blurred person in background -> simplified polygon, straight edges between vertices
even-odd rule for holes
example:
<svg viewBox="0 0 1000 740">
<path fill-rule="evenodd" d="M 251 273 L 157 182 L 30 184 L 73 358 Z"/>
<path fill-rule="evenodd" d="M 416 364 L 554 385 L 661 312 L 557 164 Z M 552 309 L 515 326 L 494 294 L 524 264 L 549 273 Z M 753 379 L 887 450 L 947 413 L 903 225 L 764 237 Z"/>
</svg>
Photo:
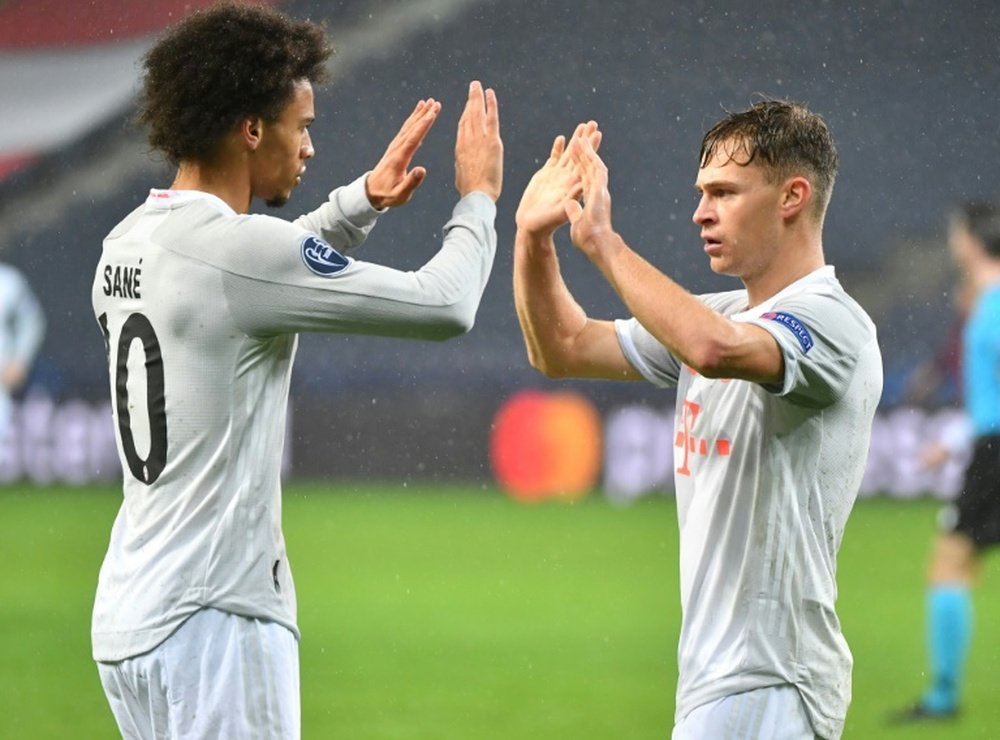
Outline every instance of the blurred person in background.
<svg viewBox="0 0 1000 740">
<path fill-rule="evenodd" d="M 963 671 L 973 631 L 972 589 L 979 576 L 982 552 L 1000 542 L 1000 357 L 1000 202 L 973 202 L 955 209 L 949 223 L 949 247 L 971 302 L 962 337 L 961 369 L 964 404 L 971 428 L 973 449 L 957 500 L 939 514 L 939 531 L 933 543 L 928 571 L 928 589 L 925 603 L 930 684 L 917 702 L 892 716 L 893 721 L 905 722 L 953 718 L 960 708 Z M 938 456 L 948 455 L 948 449 L 941 449 Z"/>
<path fill-rule="evenodd" d="M 13 410 L 12 397 L 24 386 L 45 333 L 45 318 L 40 303 L 23 274 L 10 264 L 0 263 L 0 360 L 0 433 L 4 433 L 8 428 Z"/>
<path fill-rule="evenodd" d="M 674 739 L 839 738 L 851 696 L 852 658 L 836 615 L 836 555 L 863 476 L 873 418 L 882 388 L 882 368 L 875 327 L 863 309 L 846 294 L 823 257 L 822 228 L 837 169 L 836 147 L 824 121 L 799 104 L 764 99 L 745 111 L 728 114 L 704 136 L 695 186 L 700 198 L 693 215 L 712 271 L 741 279 L 744 289 L 695 297 L 632 250 L 612 225 L 607 169 L 596 151 L 602 136 L 595 123 L 581 124 L 568 143 L 557 137 L 548 160 L 527 185 L 517 212 L 514 276 L 515 302 L 531 363 L 549 376 L 641 380 L 676 389 L 675 481 L 679 521 L 682 620 Z M 552 235 L 568 220 L 572 240 L 615 289 L 634 318 L 612 322 L 589 318 L 563 282 Z"/>
<path fill-rule="evenodd" d="M 255 197 L 275 207 L 287 202 L 314 154 L 309 129 L 314 120 L 313 83 L 324 80 L 330 49 L 322 27 L 261 6 L 225 3 L 187 17 L 166 32 L 145 57 L 139 119 L 150 127 L 150 142 L 178 167 L 170 189 L 154 191 L 106 237 L 91 292 L 94 309 L 108 349 L 111 390 L 125 493 L 99 577 L 92 624 L 93 657 L 120 731 L 127 738 L 299 738 L 301 730 L 295 590 L 282 534 L 280 470 L 289 384 L 299 331 L 347 332 L 442 340 L 470 330 L 493 262 L 496 243 L 494 206 L 502 185 L 502 153 L 496 95 L 473 81 L 456 133 L 454 179 L 460 198 L 445 226 L 441 248 L 422 268 L 408 273 L 352 258 L 345 251 L 362 243 L 381 212 L 407 203 L 427 173 L 410 162 L 442 107 L 433 98 L 419 102 L 372 171 L 331 192 L 325 204 L 293 221 L 247 213 Z"/>
<path fill-rule="evenodd" d="M 945 332 L 943 339 L 932 354 L 913 368 L 906 381 L 902 400 L 907 404 L 928 408 L 942 404 L 959 403 L 961 395 L 961 339 L 972 302 L 973 287 L 965 279 L 955 283 L 952 299 L 954 315 Z"/>
<path fill-rule="evenodd" d="M 908 385 L 906 396 L 907 402 L 925 407 L 931 406 L 933 401 L 941 398 L 958 403 L 962 395 L 962 338 L 967 320 L 978 289 L 974 283 L 963 276 L 956 284 L 953 299 L 955 317 L 945 336 L 945 340 L 931 358 L 917 366 Z M 965 465 L 972 445 L 974 430 L 968 414 L 956 407 L 955 412 L 943 417 L 943 423 L 937 425 L 935 438 L 921 449 L 918 461 L 923 468 L 935 471 L 947 465 Z"/>
</svg>

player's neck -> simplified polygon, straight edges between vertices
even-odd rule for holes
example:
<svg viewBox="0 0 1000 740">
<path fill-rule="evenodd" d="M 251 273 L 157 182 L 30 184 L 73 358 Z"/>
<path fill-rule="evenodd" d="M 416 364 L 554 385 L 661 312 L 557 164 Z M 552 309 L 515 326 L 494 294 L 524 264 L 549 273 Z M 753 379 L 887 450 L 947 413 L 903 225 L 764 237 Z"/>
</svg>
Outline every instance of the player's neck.
<svg viewBox="0 0 1000 740">
<path fill-rule="evenodd" d="M 972 277 L 973 284 L 977 293 L 996 287 L 1000 282 L 1000 261 L 994 259 L 984 258 L 974 271 Z"/>
<path fill-rule="evenodd" d="M 756 274 L 741 276 L 747 290 L 749 307 L 753 307 L 763 303 L 793 283 L 824 266 L 825 262 L 821 238 L 817 236 L 789 244 L 788 248 L 774 252 L 767 265 Z"/>
<path fill-rule="evenodd" d="M 193 190 L 210 193 L 218 197 L 239 213 L 248 213 L 251 197 L 251 191 L 248 177 L 237 167 L 230 167 L 185 160 L 181 162 L 171 188 L 175 190 Z"/>
</svg>

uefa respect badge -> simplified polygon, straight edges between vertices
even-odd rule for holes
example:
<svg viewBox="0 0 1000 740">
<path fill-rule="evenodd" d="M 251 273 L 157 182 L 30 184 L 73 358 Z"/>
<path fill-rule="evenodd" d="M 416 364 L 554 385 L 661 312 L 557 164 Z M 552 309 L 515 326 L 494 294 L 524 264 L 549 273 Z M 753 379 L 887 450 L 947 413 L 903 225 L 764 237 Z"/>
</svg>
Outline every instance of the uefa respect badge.
<svg viewBox="0 0 1000 740">
<path fill-rule="evenodd" d="M 803 352 L 806 353 L 811 349 L 814 343 L 813 339 L 809 331 L 801 321 L 791 314 L 779 311 L 775 312 L 767 312 L 762 314 L 760 318 L 778 322 L 787 328 L 792 332 L 799 343 Z"/>
</svg>

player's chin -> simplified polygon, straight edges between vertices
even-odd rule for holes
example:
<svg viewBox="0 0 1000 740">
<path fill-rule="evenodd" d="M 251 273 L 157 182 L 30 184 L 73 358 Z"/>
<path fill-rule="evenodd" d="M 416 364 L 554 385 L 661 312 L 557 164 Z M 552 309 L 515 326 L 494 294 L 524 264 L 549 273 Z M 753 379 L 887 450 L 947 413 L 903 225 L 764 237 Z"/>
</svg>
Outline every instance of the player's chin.
<svg viewBox="0 0 1000 740">
<path fill-rule="evenodd" d="M 733 264 L 727 261 L 712 259 L 710 262 L 710 268 L 715 274 L 722 275 L 729 277 L 743 278 L 743 274 Z"/>
<path fill-rule="evenodd" d="M 280 208 L 287 204 L 291 196 L 291 192 L 288 191 L 264 200 L 266 206 L 274 208 Z"/>
<path fill-rule="evenodd" d="M 725 275 L 730 273 L 727 272 L 728 263 L 723 259 L 716 256 L 709 256 L 709 265 L 711 270 L 716 273 Z"/>
<path fill-rule="evenodd" d="M 265 199 L 265 204 L 270 207 L 278 208 L 283 206 L 290 200 L 293 190 L 301 184 L 301 176 L 296 176 L 290 186 L 285 190 L 277 194 L 273 195 L 269 198 Z"/>
</svg>

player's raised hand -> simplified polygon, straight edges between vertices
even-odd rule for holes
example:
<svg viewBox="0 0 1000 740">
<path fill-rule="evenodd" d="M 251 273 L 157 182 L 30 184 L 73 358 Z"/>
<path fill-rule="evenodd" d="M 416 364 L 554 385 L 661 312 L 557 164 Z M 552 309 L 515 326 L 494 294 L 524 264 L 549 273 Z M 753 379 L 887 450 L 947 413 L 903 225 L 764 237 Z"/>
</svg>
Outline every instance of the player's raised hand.
<svg viewBox="0 0 1000 740">
<path fill-rule="evenodd" d="M 548 159 L 530 180 L 522 196 L 515 218 L 517 226 L 521 230 L 538 235 L 550 234 L 567 221 L 565 202 L 578 198 L 582 191 L 582 181 L 573 162 L 564 136 L 560 135 L 554 141 Z M 596 123 L 591 121 L 578 125 L 570 141 L 586 137 L 595 151 L 600 146 L 601 134 Z"/>
<path fill-rule="evenodd" d="M 391 142 L 380 160 L 369 174 L 366 183 L 366 191 L 370 202 L 377 209 L 400 206 L 408 202 L 426 175 L 426 170 L 422 165 L 408 169 L 414 155 L 440 112 L 441 104 L 433 99 L 420 100 Z"/>
<path fill-rule="evenodd" d="M 468 99 L 458 125 L 455 150 L 455 186 L 461 196 L 477 190 L 484 193 L 496 201 L 501 193 L 503 176 L 503 146 L 499 130 L 498 104 L 495 92 L 491 89 L 484 89 L 480 82 L 474 80 L 470 85 Z"/>
<path fill-rule="evenodd" d="M 567 149 L 574 168 L 581 181 L 583 204 L 576 200 L 564 201 L 565 213 L 571 223 L 571 238 L 575 246 L 593 259 L 600 246 L 600 236 L 613 233 L 611 218 L 611 199 L 608 187 L 608 169 L 587 137 L 575 137 Z"/>
</svg>

